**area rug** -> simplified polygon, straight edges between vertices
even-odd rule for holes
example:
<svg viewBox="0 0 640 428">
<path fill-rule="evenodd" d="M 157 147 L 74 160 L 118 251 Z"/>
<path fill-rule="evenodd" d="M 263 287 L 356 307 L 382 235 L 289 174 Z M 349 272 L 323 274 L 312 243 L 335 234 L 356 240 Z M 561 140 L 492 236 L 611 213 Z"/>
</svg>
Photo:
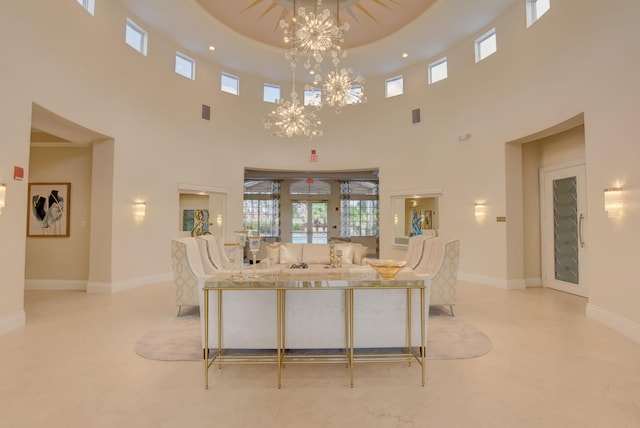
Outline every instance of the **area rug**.
<svg viewBox="0 0 640 428">
<path fill-rule="evenodd" d="M 171 317 L 139 339 L 135 345 L 135 352 L 139 355 L 149 359 L 167 361 L 193 361 L 202 359 L 202 352 L 200 332 L 200 321 L 198 307 L 183 310 L 179 317 Z M 492 349 L 491 341 L 486 335 L 459 316 L 452 317 L 449 313 L 438 307 L 433 307 L 430 311 L 427 340 L 427 360 L 476 358 L 486 354 Z"/>
</svg>

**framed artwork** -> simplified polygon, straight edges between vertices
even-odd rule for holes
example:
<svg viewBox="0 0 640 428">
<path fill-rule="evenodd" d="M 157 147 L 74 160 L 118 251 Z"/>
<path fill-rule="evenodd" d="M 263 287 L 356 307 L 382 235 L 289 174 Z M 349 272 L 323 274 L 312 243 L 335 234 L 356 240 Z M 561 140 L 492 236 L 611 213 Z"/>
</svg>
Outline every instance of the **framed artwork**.
<svg viewBox="0 0 640 428">
<path fill-rule="evenodd" d="M 70 183 L 29 183 L 29 192 L 28 194 L 29 206 L 27 217 L 27 237 L 69 237 L 70 211 Z"/>
<path fill-rule="evenodd" d="M 209 230 L 209 209 L 184 209 L 183 212 L 183 231 L 190 231 L 192 234 L 192 236 L 198 236 L 204 234 L 208 234 Z"/>
<path fill-rule="evenodd" d="M 429 210 L 423 212 L 423 229 L 433 229 L 433 211 Z"/>
</svg>

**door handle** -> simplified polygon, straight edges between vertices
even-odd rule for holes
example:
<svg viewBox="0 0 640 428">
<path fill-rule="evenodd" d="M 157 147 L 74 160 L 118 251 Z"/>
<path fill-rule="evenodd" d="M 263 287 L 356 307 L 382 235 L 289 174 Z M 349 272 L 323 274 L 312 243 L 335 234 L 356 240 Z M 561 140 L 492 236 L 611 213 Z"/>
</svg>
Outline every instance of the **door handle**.
<svg viewBox="0 0 640 428">
<path fill-rule="evenodd" d="M 583 232 L 584 214 L 582 213 L 581 212 L 579 218 L 578 231 L 580 247 L 583 248 L 584 248 Z"/>
</svg>

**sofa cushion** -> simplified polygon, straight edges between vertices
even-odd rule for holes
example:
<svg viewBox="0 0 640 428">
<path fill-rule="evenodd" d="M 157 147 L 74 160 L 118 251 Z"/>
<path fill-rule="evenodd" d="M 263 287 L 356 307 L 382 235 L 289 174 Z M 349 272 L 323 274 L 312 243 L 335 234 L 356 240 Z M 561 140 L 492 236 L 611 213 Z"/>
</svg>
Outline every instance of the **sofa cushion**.
<svg viewBox="0 0 640 428">
<path fill-rule="evenodd" d="M 354 244 L 350 243 L 336 243 L 336 254 L 340 249 L 342 253 L 342 264 L 353 264 L 354 256 Z"/>
<path fill-rule="evenodd" d="M 366 256 L 367 255 L 368 247 L 358 243 L 359 244 L 353 244 L 354 250 L 353 260 L 353 264 L 360 265 L 361 265 L 363 260 Z"/>
<path fill-rule="evenodd" d="M 267 259 L 271 260 L 274 264 L 279 264 L 280 262 L 280 243 L 271 243 L 273 244 L 269 244 L 266 246 L 267 254 Z"/>
<path fill-rule="evenodd" d="M 302 255 L 302 262 L 310 264 L 324 264 L 328 265 L 330 262 L 330 244 L 303 244 Z"/>
<path fill-rule="evenodd" d="M 302 262 L 302 251 L 303 247 L 301 244 L 285 243 L 281 243 L 279 247 L 280 251 L 280 263 L 289 265 L 290 264 L 297 264 Z"/>
</svg>

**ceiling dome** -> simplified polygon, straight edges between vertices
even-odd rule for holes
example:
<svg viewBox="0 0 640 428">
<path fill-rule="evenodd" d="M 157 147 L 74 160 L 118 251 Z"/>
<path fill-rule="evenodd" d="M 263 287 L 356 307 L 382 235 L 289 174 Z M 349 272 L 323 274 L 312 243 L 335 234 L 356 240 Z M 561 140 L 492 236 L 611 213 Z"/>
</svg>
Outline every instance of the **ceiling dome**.
<svg viewBox="0 0 640 428">
<path fill-rule="evenodd" d="M 279 25 L 280 19 L 290 20 L 293 14 L 294 2 L 296 8 L 304 7 L 309 11 L 315 8 L 320 12 L 325 9 L 329 9 L 335 18 L 339 18 L 340 23 L 349 23 L 350 29 L 346 32 L 343 47 L 348 49 L 377 41 L 398 31 L 423 13 L 434 4 L 436 0 L 404 0 L 400 2 L 396 0 L 322 0 L 319 7 L 316 0 L 236 0 L 232 2 L 224 2 L 217 0 L 196 0 L 199 5 L 215 18 L 237 32 L 250 38 L 270 45 L 284 48 L 283 35 Z"/>
<path fill-rule="evenodd" d="M 508 8 L 524 0 L 339 0 L 340 21 L 349 23 L 350 29 L 345 33 L 343 47 L 349 51 L 344 63 L 366 77 L 374 75 L 388 75 L 423 60 L 432 60 L 462 39 L 487 30 L 489 25 Z M 142 24 L 150 26 L 178 44 L 185 52 L 208 58 L 231 72 L 245 72 L 271 81 L 288 80 L 291 76 L 289 62 L 284 60 L 283 41 L 284 35 L 279 25 L 279 20 L 292 16 L 293 0 L 119 0 Z M 336 0 L 323 0 L 321 8 L 336 9 Z M 314 7 L 313 0 L 295 0 L 296 6 Z M 209 46 L 215 47 L 215 52 L 209 51 Z"/>
</svg>

